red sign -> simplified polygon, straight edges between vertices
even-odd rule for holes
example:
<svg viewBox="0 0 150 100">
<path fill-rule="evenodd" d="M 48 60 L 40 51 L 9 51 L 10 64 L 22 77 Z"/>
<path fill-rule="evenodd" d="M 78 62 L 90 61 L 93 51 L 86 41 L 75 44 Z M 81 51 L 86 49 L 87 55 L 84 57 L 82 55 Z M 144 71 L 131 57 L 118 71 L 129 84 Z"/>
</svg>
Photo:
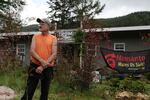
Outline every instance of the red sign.
<svg viewBox="0 0 150 100">
<path fill-rule="evenodd" d="M 139 73 L 146 72 L 150 71 L 150 50 L 136 51 L 129 52 L 117 51 L 112 50 L 104 48 L 101 48 L 101 52 L 105 61 L 109 68 L 110 67 L 112 69 L 119 71 L 117 72 L 128 73 Z"/>
</svg>

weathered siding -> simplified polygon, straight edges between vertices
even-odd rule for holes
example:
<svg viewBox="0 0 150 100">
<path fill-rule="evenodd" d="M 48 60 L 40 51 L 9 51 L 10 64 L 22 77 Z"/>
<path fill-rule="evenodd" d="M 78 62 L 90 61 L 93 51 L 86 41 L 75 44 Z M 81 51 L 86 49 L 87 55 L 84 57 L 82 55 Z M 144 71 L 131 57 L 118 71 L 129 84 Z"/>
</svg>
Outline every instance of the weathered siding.
<svg viewBox="0 0 150 100">
<path fill-rule="evenodd" d="M 16 40 L 16 45 L 19 44 L 25 44 L 25 56 L 24 54 L 25 60 L 23 62 L 24 67 L 25 66 L 29 66 L 30 62 L 30 53 L 29 55 L 31 41 L 32 35 L 30 36 L 23 36 L 19 39 L 18 40 L 17 42 Z"/>
</svg>

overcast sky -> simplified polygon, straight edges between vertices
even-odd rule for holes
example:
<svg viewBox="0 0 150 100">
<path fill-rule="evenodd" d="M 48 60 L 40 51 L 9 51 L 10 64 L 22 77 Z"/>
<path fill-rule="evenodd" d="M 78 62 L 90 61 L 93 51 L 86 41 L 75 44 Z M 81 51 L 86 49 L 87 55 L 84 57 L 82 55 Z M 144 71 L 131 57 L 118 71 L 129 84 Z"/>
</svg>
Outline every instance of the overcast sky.
<svg viewBox="0 0 150 100">
<path fill-rule="evenodd" d="M 126 15 L 133 12 L 140 11 L 150 11 L 150 7 L 149 3 L 150 5 L 150 0 L 100 0 L 102 4 L 106 4 L 106 5 L 104 9 L 97 17 L 100 18 L 98 17 L 103 18 L 108 18 L 120 16 Z"/>
<path fill-rule="evenodd" d="M 95 17 L 96 18 L 110 18 L 120 16 L 126 15 L 133 12 L 140 11 L 150 11 L 150 0 L 100 0 L 101 4 L 106 4 L 105 8 L 104 9 L 100 14 Z M 47 3 L 45 2 L 49 0 L 26 0 L 27 5 L 24 8 L 24 9 L 21 14 L 21 19 L 25 19 L 24 20 L 27 18 L 33 17 L 38 18 L 38 17 L 42 18 L 47 17 L 46 11 L 48 11 L 49 7 Z M 33 21 L 28 24 L 36 23 L 37 22 Z"/>
</svg>

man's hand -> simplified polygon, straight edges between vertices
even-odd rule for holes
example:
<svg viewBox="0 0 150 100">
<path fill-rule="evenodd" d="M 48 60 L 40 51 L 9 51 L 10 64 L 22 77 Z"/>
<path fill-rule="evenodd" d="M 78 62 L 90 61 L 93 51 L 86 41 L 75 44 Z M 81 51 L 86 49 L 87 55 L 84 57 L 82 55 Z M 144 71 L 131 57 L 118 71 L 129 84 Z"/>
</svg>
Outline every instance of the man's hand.
<svg viewBox="0 0 150 100">
<path fill-rule="evenodd" d="M 36 68 L 36 73 L 41 74 L 43 70 L 44 70 L 42 66 L 40 66 Z"/>
<path fill-rule="evenodd" d="M 47 61 L 43 60 L 40 61 L 42 66 L 47 66 L 49 63 Z"/>
</svg>

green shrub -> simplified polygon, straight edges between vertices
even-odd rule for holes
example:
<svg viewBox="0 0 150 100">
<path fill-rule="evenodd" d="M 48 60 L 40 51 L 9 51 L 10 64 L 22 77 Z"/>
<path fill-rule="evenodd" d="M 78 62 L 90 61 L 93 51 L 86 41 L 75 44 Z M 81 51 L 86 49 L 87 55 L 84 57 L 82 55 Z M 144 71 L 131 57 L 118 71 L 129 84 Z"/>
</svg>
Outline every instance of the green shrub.
<svg viewBox="0 0 150 100">
<path fill-rule="evenodd" d="M 146 78 L 147 79 L 150 81 L 150 72 L 145 73 L 144 75 Z"/>
<path fill-rule="evenodd" d="M 120 80 L 118 79 L 120 78 L 112 78 L 109 83 L 110 85 L 111 86 L 117 88 L 119 87 Z"/>
<path fill-rule="evenodd" d="M 118 78 L 114 78 L 110 80 L 110 85 L 112 90 L 115 91 L 119 90 L 123 91 L 121 90 L 125 91 L 138 92 L 144 92 L 145 90 L 145 86 L 144 88 L 145 83 L 137 80 L 133 80 L 132 78 L 126 78 L 123 80 L 119 80 Z"/>
<path fill-rule="evenodd" d="M 16 58 L 9 56 L 11 57 L 5 57 L 8 59 L 6 59 L 1 63 L 0 64 L 0 72 L 12 72 L 16 70 L 17 69 L 22 66 L 20 62 L 18 61 L 20 60 L 14 59 Z"/>
<path fill-rule="evenodd" d="M 128 90 L 128 86 L 131 85 L 131 80 L 129 78 L 125 78 L 125 79 L 120 81 L 119 83 L 119 87 L 117 87 L 121 90 L 126 90 L 124 91 Z"/>
<path fill-rule="evenodd" d="M 127 88 L 128 91 L 135 92 L 144 92 L 145 90 L 144 83 L 143 83 L 139 81 L 132 81 L 128 84 L 126 84 Z"/>
</svg>

